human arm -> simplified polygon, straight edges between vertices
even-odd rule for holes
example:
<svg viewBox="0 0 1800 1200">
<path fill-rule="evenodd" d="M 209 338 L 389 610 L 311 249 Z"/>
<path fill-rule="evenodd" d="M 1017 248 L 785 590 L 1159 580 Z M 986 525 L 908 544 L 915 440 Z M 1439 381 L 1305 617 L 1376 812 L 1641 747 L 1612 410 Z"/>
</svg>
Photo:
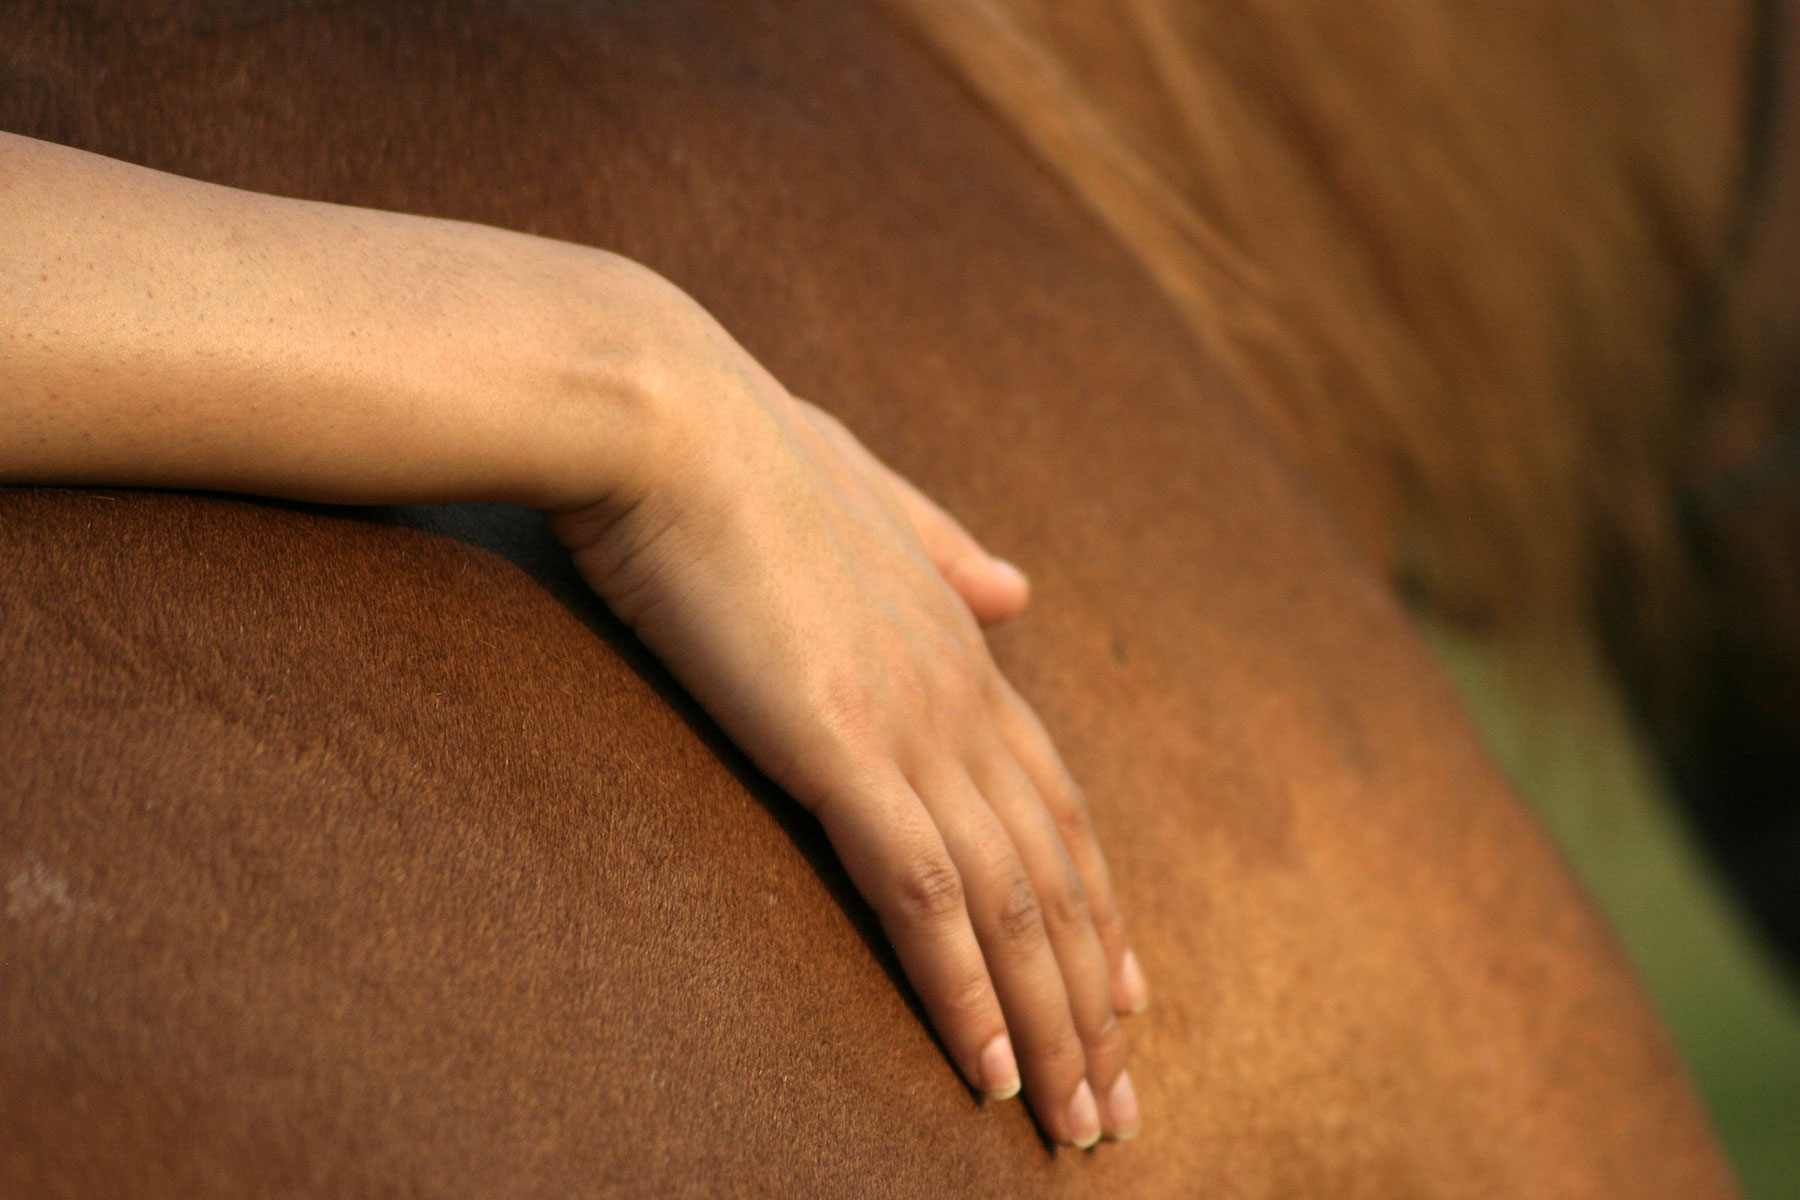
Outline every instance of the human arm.
<svg viewBox="0 0 1800 1200">
<path fill-rule="evenodd" d="M 1077 789 L 1035 716 L 994 668 L 976 624 L 1022 608 L 1025 584 L 823 413 L 792 397 L 695 304 L 655 274 L 600 251 L 464 224 L 267 197 L 200 184 L 0 134 L 0 282 L 10 306 L 0 330 L 0 480 L 219 488 L 326 502 L 389 503 L 498 498 L 545 509 L 586 577 L 757 763 L 817 817 L 884 925 L 959 1069 L 990 1095 L 1009 1090 L 1009 1034 L 1032 1106 L 1053 1138 L 1081 1143 L 1081 1082 L 1113 1134 L 1136 1126 L 1115 1012 L 1138 1008 L 1143 995 Z"/>
</svg>

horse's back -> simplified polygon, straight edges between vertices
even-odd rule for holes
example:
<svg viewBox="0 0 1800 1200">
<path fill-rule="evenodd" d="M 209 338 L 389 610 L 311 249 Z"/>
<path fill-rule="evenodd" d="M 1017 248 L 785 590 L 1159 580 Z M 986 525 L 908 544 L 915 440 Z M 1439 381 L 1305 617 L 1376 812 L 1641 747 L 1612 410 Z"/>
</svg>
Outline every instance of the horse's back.
<svg viewBox="0 0 1800 1200">
<path fill-rule="evenodd" d="M 698 3 L 430 8 L 373 18 L 271 5 L 195 25 L 30 12 L 0 82 L 0 126 L 242 186 L 489 221 L 607 246 L 649 263 L 695 294 L 791 387 L 823 403 L 1035 577 L 1036 605 L 995 647 L 1086 785 L 1155 1001 L 1131 1026 L 1147 1131 L 1132 1147 L 1052 1155 L 1017 1105 L 977 1106 L 897 987 L 894 962 L 811 826 L 756 778 L 615 628 L 601 637 L 525 575 L 467 545 L 318 512 L 219 499 L 20 490 L 0 494 L 0 931 L 0 1176 L 11 1190 L 88 1195 L 398 1194 L 1309 1195 L 1713 1195 L 1729 1186 L 1663 1035 L 1566 873 L 1492 772 L 1392 600 L 1257 431 L 1135 268 L 917 48 L 856 5 Z"/>
</svg>

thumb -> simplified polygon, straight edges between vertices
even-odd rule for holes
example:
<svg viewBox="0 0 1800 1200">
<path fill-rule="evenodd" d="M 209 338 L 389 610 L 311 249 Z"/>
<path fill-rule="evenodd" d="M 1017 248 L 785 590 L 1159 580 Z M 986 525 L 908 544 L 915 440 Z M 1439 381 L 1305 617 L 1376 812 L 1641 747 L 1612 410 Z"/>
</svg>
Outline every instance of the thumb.
<svg viewBox="0 0 1800 1200">
<path fill-rule="evenodd" d="M 987 625 L 1014 617 L 1026 607 L 1030 597 L 1030 583 L 1018 567 L 989 553 L 962 525 L 905 479 L 890 470 L 889 474 L 895 493 L 935 565 L 948 583 L 959 594 L 979 621 Z"/>
</svg>

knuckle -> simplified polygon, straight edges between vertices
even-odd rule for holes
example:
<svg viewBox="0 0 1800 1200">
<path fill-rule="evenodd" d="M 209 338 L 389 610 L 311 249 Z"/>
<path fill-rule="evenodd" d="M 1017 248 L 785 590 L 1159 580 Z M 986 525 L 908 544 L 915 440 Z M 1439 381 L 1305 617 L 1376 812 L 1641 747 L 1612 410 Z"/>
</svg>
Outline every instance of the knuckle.
<svg viewBox="0 0 1800 1200">
<path fill-rule="evenodd" d="M 1059 1079 L 1078 1080 L 1088 1074 L 1088 1058 L 1086 1048 L 1071 1025 L 1066 1030 L 1052 1038 L 1039 1055 L 1040 1072 L 1044 1079 Z"/>
<path fill-rule="evenodd" d="M 1117 1017 L 1109 1011 L 1104 1014 L 1101 1024 L 1087 1034 L 1085 1040 L 1087 1058 L 1092 1066 L 1110 1070 L 1122 1065 L 1126 1056 L 1126 1047 L 1124 1031 Z"/>
<path fill-rule="evenodd" d="M 1065 845 L 1076 845 L 1091 837 L 1087 815 L 1079 804 L 1067 796 L 1059 795 L 1047 800 L 1047 805 L 1056 828 Z"/>
<path fill-rule="evenodd" d="M 1090 908 L 1086 890 L 1080 877 L 1070 868 L 1064 872 L 1064 878 L 1050 894 L 1049 917 L 1061 927 L 1077 926 L 1087 923 L 1090 918 Z"/>
<path fill-rule="evenodd" d="M 1098 1085 L 1109 1084 L 1126 1065 L 1128 1054 L 1124 1033 L 1117 1020 L 1109 1014 L 1104 1024 L 1092 1030 L 1086 1031 L 1082 1039 L 1084 1060 L 1083 1070 Z"/>
<path fill-rule="evenodd" d="M 998 927 L 1005 938 L 1016 943 L 1041 936 L 1043 931 L 1043 919 L 1041 902 L 1036 890 L 1027 878 L 1020 876 L 1008 888 L 997 913 Z"/>
<path fill-rule="evenodd" d="M 916 859 L 906 866 L 899 876 L 898 895 L 906 913 L 915 918 L 940 923 L 962 913 L 965 907 L 964 885 L 954 865 L 945 858 L 930 856 Z"/>
<path fill-rule="evenodd" d="M 858 677 L 839 674 L 829 677 L 817 683 L 813 690 L 817 698 L 812 710 L 818 713 L 829 738 L 840 747 L 852 750 L 864 750 L 874 741 L 881 722 L 881 707 L 876 696 L 866 682 Z"/>
<path fill-rule="evenodd" d="M 945 1005 L 952 1019 L 973 1024 L 987 1020 L 996 1012 L 996 998 L 992 983 L 984 972 L 969 977 L 956 985 L 945 999 Z"/>
</svg>

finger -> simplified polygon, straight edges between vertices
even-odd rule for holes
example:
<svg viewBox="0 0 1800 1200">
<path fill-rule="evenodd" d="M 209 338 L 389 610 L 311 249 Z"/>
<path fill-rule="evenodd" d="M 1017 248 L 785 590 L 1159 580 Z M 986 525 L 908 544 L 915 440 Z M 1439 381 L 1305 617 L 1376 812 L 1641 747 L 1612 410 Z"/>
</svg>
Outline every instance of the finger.
<svg viewBox="0 0 1800 1200">
<path fill-rule="evenodd" d="M 979 786 L 1007 831 L 1041 902 L 1045 926 L 1067 990 L 1071 1014 L 1084 1049 L 1087 1079 L 1097 1100 L 1105 1134 L 1124 1141 L 1139 1130 L 1139 1110 L 1132 1083 L 1125 1069 L 1126 1044 L 1112 1001 L 1112 979 L 1107 956 L 1091 920 L 1087 890 L 1064 845 L 1061 832 L 1041 796 L 998 735 L 974 774 Z"/>
<path fill-rule="evenodd" d="M 1083 792 L 1062 760 L 1037 714 L 997 671 L 993 677 L 997 724 L 1012 754 L 1032 782 L 1055 823 L 1068 854 L 1086 889 L 1092 925 L 1104 949 L 1110 972 L 1112 1008 L 1119 1014 L 1140 1014 L 1148 1005 L 1148 988 L 1136 955 L 1129 947 L 1125 927 L 1105 857 L 1096 838 Z"/>
<path fill-rule="evenodd" d="M 1087 1075 L 1085 1050 L 1071 1010 L 1066 981 L 1048 936 L 1039 895 L 1004 826 L 964 771 L 949 767 L 920 782 L 919 792 L 936 821 L 964 883 L 970 916 L 1019 1057 L 1027 1097 L 1042 1127 L 1053 1140 L 1085 1148 L 1098 1141 L 1102 1133 L 1100 1114 Z"/>
<path fill-rule="evenodd" d="M 989 553 L 963 526 L 901 475 L 882 465 L 897 496 L 936 567 L 981 622 L 991 624 L 1017 616 L 1030 600 L 1030 583 L 1018 567 Z"/>
<path fill-rule="evenodd" d="M 966 1081 L 992 1099 L 1008 1099 L 1021 1090 L 1020 1070 L 1001 1005 L 970 920 L 961 873 L 922 802 L 897 772 L 852 796 L 838 797 L 813 809 L 857 889 L 875 911 L 930 1019 Z"/>
<path fill-rule="evenodd" d="M 987 552 L 964 527 L 903 476 L 876 457 L 839 420 L 815 406 L 801 402 L 801 408 L 828 442 L 893 497 L 941 574 L 981 622 L 990 624 L 1016 616 L 1029 602 L 1030 584 L 1018 567 Z"/>
</svg>

